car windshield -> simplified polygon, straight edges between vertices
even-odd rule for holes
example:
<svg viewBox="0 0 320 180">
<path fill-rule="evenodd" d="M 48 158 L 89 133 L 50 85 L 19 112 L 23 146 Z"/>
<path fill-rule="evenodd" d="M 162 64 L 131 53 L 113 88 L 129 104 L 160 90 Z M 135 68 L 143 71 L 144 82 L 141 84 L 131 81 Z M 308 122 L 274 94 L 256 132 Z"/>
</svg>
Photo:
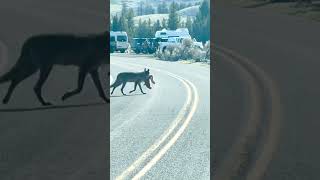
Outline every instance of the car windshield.
<svg viewBox="0 0 320 180">
<path fill-rule="evenodd" d="M 119 35 L 121 36 L 117 36 L 117 41 L 122 42 L 126 42 L 127 40 L 127 36 L 123 35 Z"/>
</svg>

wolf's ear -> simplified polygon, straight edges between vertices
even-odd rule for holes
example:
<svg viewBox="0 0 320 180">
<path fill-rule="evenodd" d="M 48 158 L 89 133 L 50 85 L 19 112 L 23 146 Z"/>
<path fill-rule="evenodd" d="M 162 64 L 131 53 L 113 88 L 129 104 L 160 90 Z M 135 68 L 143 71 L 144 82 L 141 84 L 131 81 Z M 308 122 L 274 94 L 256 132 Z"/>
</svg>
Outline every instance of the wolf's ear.
<svg viewBox="0 0 320 180">
<path fill-rule="evenodd" d="M 151 71 L 149 70 L 151 69 L 147 69 L 147 72 Z"/>
<path fill-rule="evenodd" d="M 144 68 L 144 72 L 146 72 L 146 68 Z"/>
</svg>

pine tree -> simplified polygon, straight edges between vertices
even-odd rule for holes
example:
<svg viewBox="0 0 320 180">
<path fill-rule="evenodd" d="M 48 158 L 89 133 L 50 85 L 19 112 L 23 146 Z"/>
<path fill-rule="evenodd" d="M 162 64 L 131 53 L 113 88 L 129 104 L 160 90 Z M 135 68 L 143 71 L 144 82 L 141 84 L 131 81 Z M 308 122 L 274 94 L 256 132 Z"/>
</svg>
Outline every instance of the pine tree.
<svg viewBox="0 0 320 180">
<path fill-rule="evenodd" d="M 155 32 L 161 30 L 161 24 L 159 19 L 154 23 L 153 28 L 153 32 Z"/>
<path fill-rule="evenodd" d="M 157 11 L 157 13 L 162 14 L 167 14 L 168 12 L 168 10 L 167 5 L 165 1 L 161 2 L 163 3 L 158 4 Z"/>
<path fill-rule="evenodd" d="M 128 11 L 128 6 L 126 1 L 122 1 L 122 7 L 121 12 L 121 16 L 126 18 Z"/>
<path fill-rule="evenodd" d="M 147 33 L 146 37 L 150 38 L 153 37 L 153 29 L 151 20 L 149 17 L 147 24 Z"/>
<path fill-rule="evenodd" d="M 119 31 L 127 31 L 128 27 L 128 25 L 125 17 L 123 16 L 121 16 L 119 20 Z"/>
<path fill-rule="evenodd" d="M 162 28 L 168 28 L 167 19 L 163 18 L 162 21 Z"/>
<path fill-rule="evenodd" d="M 117 15 L 115 15 L 114 17 L 113 15 L 112 24 L 112 29 L 111 27 L 112 31 L 119 31 L 119 20 Z"/>
<path fill-rule="evenodd" d="M 154 14 L 155 12 L 154 8 L 152 8 L 154 7 L 149 4 L 146 4 L 144 12 L 146 12 L 143 14 L 147 15 L 150 14 Z"/>
<path fill-rule="evenodd" d="M 179 15 L 177 13 L 177 6 L 178 6 L 175 2 L 171 2 L 173 3 L 170 5 L 169 15 L 168 24 L 168 28 L 171 30 L 176 30 L 178 28 L 180 21 Z"/>
<path fill-rule="evenodd" d="M 199 11 L 194 22 L 192 26 L 192 35 L 198 40 L 204 42 L 210 39 L 210 5 L 209 0 L 204 0 L 201 4 L 199 8 Z"/>
<path fill-rule="evenodd" d="M 190 34 L 194 34 L 192 32 L 192 21 L 190 17 L 188 15 L 185 25 L 185 27 L 189 30 Z"/>
<path fill-rule="evenodd" d="M 143 3 L 144 5 L 143 1 L 140 1 L 138 6 L 137 11 L 138 16 L 144 15 Z"/>
<path fill-rule="evenodd" d="M 127 31 L 130 41 L 133 38 L 134 34 L 134 30 L 135 26 L 134 21 L 134 11 L 131 7 L 128 11 L 127 16 L 127 23 L 128 27 Z"/>
</svg>

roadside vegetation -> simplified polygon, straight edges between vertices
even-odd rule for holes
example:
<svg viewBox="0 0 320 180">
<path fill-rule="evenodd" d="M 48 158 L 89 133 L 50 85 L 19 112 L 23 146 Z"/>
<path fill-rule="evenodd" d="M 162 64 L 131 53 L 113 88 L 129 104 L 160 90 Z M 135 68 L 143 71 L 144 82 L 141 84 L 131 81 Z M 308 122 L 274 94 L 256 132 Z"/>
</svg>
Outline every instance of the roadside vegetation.
<svg viewBox="0 0 320 180">
<path fill-rule="evenodd" d="M 197 62 L 203 62 L 210 63 L 210 41 L 207 41 L 203 49 L 201 49 L 196 46 L 194 46 L 193 41 L 190 39 L 184 39 L 182 43 L 183 44 L 175 45 L 170 45 L 163 51 L 158 50 L 155 54 L 156 57 L 162 60 L 169 61 L 174 61 L 185 60 Z"/>
</svg>

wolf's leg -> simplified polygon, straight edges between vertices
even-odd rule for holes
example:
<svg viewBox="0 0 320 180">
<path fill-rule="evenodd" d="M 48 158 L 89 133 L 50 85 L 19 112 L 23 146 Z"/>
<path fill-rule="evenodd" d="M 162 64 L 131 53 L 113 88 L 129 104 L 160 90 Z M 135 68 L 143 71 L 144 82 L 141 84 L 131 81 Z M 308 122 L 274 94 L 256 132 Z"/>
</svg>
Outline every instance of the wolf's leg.
<svg viewBox="0 0 320 180">
<path fill-rule="evenodd" d="M 19 81 L 12 81 L 6 95 L 3 100 L 3 102 L 2 100 L 3 104 L 7 104 L 8 103 L 13 92 L 15 88 L 19 83 Z"/>
<path fill-rule="evenodd" d="M 92 78 L 97 89 L 100 96 L 104 101 L 109 102 L 111 101 L 106 97 L 106 96 L 103 90 L 99 76 L 99 74 L 97 70 L 94 70 L 90 72 Z"/>
<path fill-rule="evenodd" d="M 116 88 L 117 87 L 119 86 L 114 86 L 112 91 L 111 94 L 111 96 Z"/>
<path fill-rule="evenodd" d="M 139 83 L 135 82 L 134 89 L 128 93 L 131 93 L 135 91 L 138 84 Z"/>
<path fill-rule="evenodd" d="M 125 82 L 122 84 L 121 91 L 123 95 L 127 95 L 123 92 L 123 90 L 127 82 Z"/>
<path fill-rule="evenodd" d="M 83 88 L 85 78 L 88 72 L 86 69 L 82 68 L 79 70 L 78 81 L 78 87 L 74 90 L 70 92 L 65 93 L 62 98 L 63 101 L 81 92 Z"/>
<path fill-rule="evenodd" d="M 50 102 L 47 102 L 43 99 L 42 94 L 42 88 L 50 73 L 52 69 L 52 66 L 47 66 L 40 69 L 40 76 L 35 86 L 34 85 L 34 90 L 37 96 L 37 97 L 42 104 L 43 105 L 45 106 L 52 105 Z"/>
<path fill-rule="evenodd" d="M 9 101 L 14 90 L 19 83 L 30 76 L 36 72 L 37 68 L 33 67 L 27 67 L 22 71 L 21 71 L 18 73 L 13 77 L 12 78 L 11 83 L 6 95 L 3 100 L 3 104 L 7 104 Z"/>
<path fill-rule="evenodd" d="M 143 94 L 147 94 L 144 92 L 143 91 L 140 83 L 138 83 L 140 90 Z"/>
</svg>

